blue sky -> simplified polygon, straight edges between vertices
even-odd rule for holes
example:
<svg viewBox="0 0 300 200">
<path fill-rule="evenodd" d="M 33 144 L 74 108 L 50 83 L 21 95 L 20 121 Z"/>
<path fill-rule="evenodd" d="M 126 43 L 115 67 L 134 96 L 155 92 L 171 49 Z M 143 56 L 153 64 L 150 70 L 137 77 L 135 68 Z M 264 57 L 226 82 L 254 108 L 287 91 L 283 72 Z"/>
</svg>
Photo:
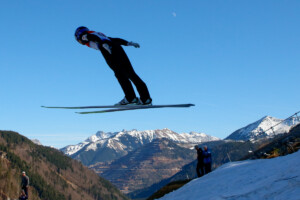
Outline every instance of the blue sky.
<svg viewBox="0 0 300 200">
<path fill-rule="evenodd" d="M 1 79 L 0 94 L 0 130 L 14 130 L 30 138 L 38 138 L 43 144 L 58 147 L 78 143 L 99 130 L 113 131 L 137 129 L 141 130 L 169 128 L 177 132 L 197 131 L 224 138 L 237 129 L 268 115 L 280 118 L 285 118 L 300 110 L 299 78 L 300 70 L 300 30 L 299 26 L 300 14 L 300 2 L 295 0 L 284 1 L 280 0 L 227 0 L 212 1 L 194 0 L 131 0 L 127 1 L 119 0 L 64 1 L 10 0 L 1 3 L 0 12 L 1 21 L 0 70 Z M 108 105 L 116 103 L 123 98 L 123 93 L 112 72 L 106 64 L 100 52 L 83 46 L 75 41 L 74 32 L 77 27 L 84 25 L 93 30 L 102 32 L 111 37 L 118 37 L 139 43 L 142 48 L 124 47 L 137 73 L 147 84 L 155 104 L 193 103 L 197 106 L 187 109 L 157 109 L 90 115 L 79 115 L 70 110 L 56 110 L 42 109 L 40 105 L 59 106 Z"/>
</svg>

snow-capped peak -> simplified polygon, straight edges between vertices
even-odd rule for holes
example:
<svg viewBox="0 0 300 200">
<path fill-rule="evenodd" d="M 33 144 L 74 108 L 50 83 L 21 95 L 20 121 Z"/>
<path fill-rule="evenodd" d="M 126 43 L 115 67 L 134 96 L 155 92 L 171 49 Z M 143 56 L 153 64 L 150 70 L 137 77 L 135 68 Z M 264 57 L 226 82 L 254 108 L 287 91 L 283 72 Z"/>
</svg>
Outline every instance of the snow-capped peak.
<svg viewBox="0 0 300 200">
<path fill-rule="evenodd" d="M 212 141 L 220 140 L 219 138 L 205 134 L 205 133 L 190 132 L 188 133 L 183 133 L 181 134 L 185 139 L 191 143 L 198 143 Z"/>
<path fill-rule="evenodd" d="M 279 119 L 269 116 L 265 116 L 259 120 L 240 129 L 234 132 L 225 139 L 240 140 L 255 140 L 261 138 L 267 137 L 271 137 L 278 134 L 285 133 L 289 131 L 291 127 L 299 123 L 300 119 L 298 118 L 291 118 L 285 121 L 281 119 Z"/>
<path fill-rule="evenodd" d="M 38 145 L 42 145 L 42 143 L 37 139 L 32 139 L 31 141 L 36 144 Z"/>
<path fill-rule="evenodd" d="M 98 131 L 97 133 L 91 136 L 84 141 L 89 142 L 94 142 L 105 139 L 109 138 L 117 134 L 115 133 L 109 132 L 107 133 L 102 131 Z"/>
<path fill-rule="evenodd" d="M 135 148 L 140 145 L 143 145 L 147 143 L 151 142 L 155 139 L 160 138 L 166 138 L 172 141 L 179 143 L 198 143 L 210 141 L 214 140 L 218 140 L 218 138 L 207 135 L 203 133 L 198 133 L 194 132 L 179 134 L 169 129 L 165 128 L 164 129 L 150 130 L 139 131 L 135 129 L 129 131 L 125 130 L 118 132 L 113 132 L 115 133 L 110 132 L 106 133 L 107 132 L 100 131 L 93 135 L 89 137 L 83 142 L 76 145 L 70 145 L 62 149 L 65 154 L 70 155 L 74 154 L 79 151 L 83 149 L 86 151 L 92 150 L 96 151 L 97 149 L 105 146 L 116 151 L 121 151 L 127 148 L 131 150 Z"/>
</svg>

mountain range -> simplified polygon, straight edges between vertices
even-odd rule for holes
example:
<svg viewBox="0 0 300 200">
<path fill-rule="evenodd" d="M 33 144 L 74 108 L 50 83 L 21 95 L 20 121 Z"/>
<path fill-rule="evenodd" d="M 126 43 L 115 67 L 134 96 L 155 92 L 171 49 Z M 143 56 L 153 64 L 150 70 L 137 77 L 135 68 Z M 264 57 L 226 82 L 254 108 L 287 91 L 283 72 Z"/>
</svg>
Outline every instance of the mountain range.
<svg viewBox="0 0 300 200">
<path fill-rule="evenodd" d="M 223 140 L 203 133 L 192 132 L 179 134 L 169 129 L 163 129 L 140 131 L 136 130 L 115 132 L 107 132 L 100 131 L 86 139 L 86 140 L 76 145 L 69 145 L 60 150 L 71 157 L 81 161 L 82 163 L 95 171 L 100 175 L 108 179 L 122 191 L 129 194 L 133 198 L 150 196 L 152 191 L 157 190 L 161 186 L 171 181 L 195 177 L 195 164 L 196 154 L 193 148 L 195 144 L 200 144 L 209 146 L 213 151 L 214 167 L 215 168 L 231 160 L 237 160 L 248 155 L 250 151 L 256 150 L 260 144 L 259 141 L 265 138 L 271 138 L 279 134 L 287 132 L 290 128 L 299 123 L 299 118 L 292 118 L 286 121 L 268 116 L 261 119 L 235 131 Z M 272 129 L 273 125 L 277 125 Z M 174 153 L 179 155 L 174 156 Z"/>
<path fill-rule="evenodd" d="M 86 139 L 86 140 L 76 145 L 70 145 L 65 147 L 61 149 L 65 154 L 80 161 L 84 164 L 89 166 L 98 162 L 109 162 L 119 158 L 126 155 L 130 152 L 136 149 L 141 147 L 146 144 L 151 142 L 156 139 L 165 138 L 178 144 L 184 145 L 197 144 L 202 142 L 220 140 L 219 138 L 207 135 L 203 133 L 192 132 L 179 134 L 169 129 L 165 129 L 149 130 L 142 131 L 134 130 L 128 131 L 124 130 L 119 132 L 107 132 L 100 131 Z"/>
<path fill-rule="evenodd" d="M 65 154 L 75 159 L 80 160 L 83 164 L 89 166 L 101 162 L 110 162 L 121 157 L 126 155 L 130 152 L 158 138 L 166 138 L 180 145 L 190 148 L 195 144 L 199 144 L 205 142 L 221 140 L 219 138 L 202 133 L 192 132 L 179 134 L 169 129 L 165 128 L 166 129 L 148 130 L 142 131 L 134 130 L 128 131 L 124 130 L 119 132 L 106 132 L 100 131 L 86 139 L 85 141 L 75 145 L 69 145 L 61 149 Z M 273 136 L 284 133 L 289 131 L 289 129 L 300 122 L 300 118 L 291 118 L 287 120 L 278 119 L 270 116 L 266 116 L 257 121 L 235 131 L 224 139 L 227 140 L 233 140 L 250 141 L 254 142 L 260 139 L 273 137 Z"/>
</svg>

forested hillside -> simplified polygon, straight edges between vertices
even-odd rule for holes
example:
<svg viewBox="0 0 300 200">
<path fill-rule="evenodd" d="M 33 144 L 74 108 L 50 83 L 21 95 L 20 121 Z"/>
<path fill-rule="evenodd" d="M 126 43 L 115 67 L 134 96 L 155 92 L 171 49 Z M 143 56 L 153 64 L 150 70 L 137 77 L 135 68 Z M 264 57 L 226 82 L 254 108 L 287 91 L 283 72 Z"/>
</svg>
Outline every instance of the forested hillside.
<svg viewBox="0 0 300 200">
<path fill-rule="evenodd" d="M 20 186 L 21 180 L 21 172 L 25 170 L 30 179 L 30 185 L 29 194 L 31 200 L 38 200 L 42 199 L 49 200 L 98 200 L 103 199 L 107 200 L 111 199 L 116 200 L 128 199 L 110 183 L 106 180 L 100 177 L 77 161 L 73 160 L 57 150 L 52 148 L 34 144 L 34 143 L 25 137 L 15 132 L 9 131 L 0 131 L 0 193 L 2 199 L 17 198 L 21 190 Z"/>
</svg>

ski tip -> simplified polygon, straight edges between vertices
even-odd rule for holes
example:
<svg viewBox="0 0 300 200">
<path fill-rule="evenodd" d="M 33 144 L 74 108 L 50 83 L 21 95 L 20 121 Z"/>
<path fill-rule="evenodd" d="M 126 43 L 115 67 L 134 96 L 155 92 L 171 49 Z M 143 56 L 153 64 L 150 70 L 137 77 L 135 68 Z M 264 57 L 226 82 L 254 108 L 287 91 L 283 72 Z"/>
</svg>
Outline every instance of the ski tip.
<svg viewBox="0 0 300 200">
<path fill-rule="evenodd" d="M 182 104 L 182 107 L 191 107 L 196 105 L 194 104 L 190 104 L 192 103 L 188 104 Z"/>
<path fill-rule="evenodd" d="M 40 106 L 43 108 L 55 108 L 57 107 L 45 106 Z"/>
<path fill-rule="evenodd" d="M 77 114 L 85 114 L 87 113 L 81 112 L 74 112 Z"/>
</svg>

